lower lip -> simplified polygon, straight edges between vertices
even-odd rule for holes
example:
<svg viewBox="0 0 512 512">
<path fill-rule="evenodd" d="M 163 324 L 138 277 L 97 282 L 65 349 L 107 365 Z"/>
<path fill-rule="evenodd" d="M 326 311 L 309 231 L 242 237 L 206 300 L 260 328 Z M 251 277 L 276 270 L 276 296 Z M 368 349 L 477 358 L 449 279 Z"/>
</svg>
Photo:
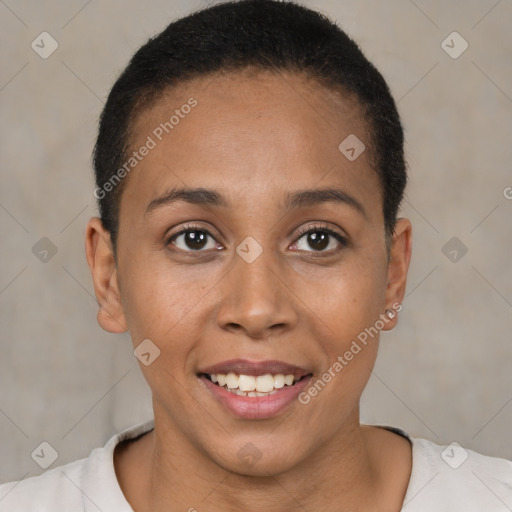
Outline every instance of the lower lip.
<svg viewBox="0 0 512 512">
<path fill-rule="evenodd" d="M 294 401 L 307 385 L 311 379 L 311 375 L 304 378 L 292 386 L 285 386 L 271 395 L 260 397 L 246 397 L 237 395 L 228 391 L 224 388 L 217 385 L 210 381 L 206 376 L 202 375 L 199 379 L 205 384 L 207 388 L 222 405 L 235 415 L 241 418 L 248 419 L 263 419 L 275 416 L 284 410 Z"/>
</svg>

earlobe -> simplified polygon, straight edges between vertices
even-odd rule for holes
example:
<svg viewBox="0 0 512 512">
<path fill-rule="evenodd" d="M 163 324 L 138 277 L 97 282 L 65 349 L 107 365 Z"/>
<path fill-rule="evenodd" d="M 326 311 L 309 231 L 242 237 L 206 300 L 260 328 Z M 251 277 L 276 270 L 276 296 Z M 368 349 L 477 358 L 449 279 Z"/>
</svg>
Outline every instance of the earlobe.
<svg viewBox="0 0 512 512">
<path fill-rule="evenodd" d="M 86 228 L 85 246 L 87 261 L 92 275 L 96 297 L 100 308 L 97 315 L 98 324 L 105 330 L 112 333 L 121 333 L 127 330 L 126 322 L 120 296 L 116 264 L 111 243 L 110 235 L 104 228 L 101 221 L 98 217 L 90 218 Z"/>
<path fill-rule="evenodd" d="M 389 321 L 383 330 L 391 330 L 396 326 L 398 319 L 398 314 L 402 307 L 402 303 L 405 293 L 407 277 L 412 250 L 412 226 L 409 219 L 401 218 L 397 220 L 392 238 L 388 268 L 385 306 L 387 310 L 393 311 L 395 315 L 387 315 Z"/>
</svg>

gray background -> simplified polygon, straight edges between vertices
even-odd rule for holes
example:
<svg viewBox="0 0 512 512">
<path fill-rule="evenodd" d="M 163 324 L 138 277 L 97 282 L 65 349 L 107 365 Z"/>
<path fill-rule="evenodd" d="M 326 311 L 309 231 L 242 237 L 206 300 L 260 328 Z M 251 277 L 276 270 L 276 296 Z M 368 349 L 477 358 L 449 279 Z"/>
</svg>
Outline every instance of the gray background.
<svg viewBox="0 0 512 512">
<path fill-rule="evenodd" d="M 387 78 L 405 123 L 410 182 L 402 213 L 414 222 L 414 251 L 405 303 L 398 328 L 383 334 L 380 357 L 363 399 L 363 420 L 370 423 L 394 425 L 443 445 L 457 440 L 461 445 L 491 455 L 512 458 L 512 382 L 510 333 L 512 329 L 512 188 L 511 155 L 512 111 L 512 2 L 508 0 L 436 1 L 319 0 L 304 2 L 336 18 Z M 1 131 L 0 216 L 0 323 L 2 331 L 0 366 L 0 481 L 7 481 L 41 473 L 42 469 L 31 458 L 32 451 L 45 440 L 60 454 L 54 466 L 85 456 L 116 432 L 151 416 L 149 394 L 136 363 L 128 335 L 109 335 L 96 326 L 97 306 L 84 253 L 84 227 L 89 217 L 96 214 L 90 158 L 98 117 L 112 82 L 135 50 L 150 36 L 161 30 L 170 20 L 205 5 L 205 1 L 98 1 L 37 2 L 6 0 L 0 2 L 1 65 L 0 72 Z M 59 48 L 47 59 L 40 58 L 30 44 L 44 30 L 58 40 Z M 450 57 L 440 45 L 453 30 L 459 32 L 470 46 L 457 60 Z M 51 240 L 58 252 L 43 264 L 31 248 L 44 236 Z M 453 237 L 459 238 L 458 261 L 443 246 Z M 460 243 L 468 249 L 461 259 Z"/>
</svg>

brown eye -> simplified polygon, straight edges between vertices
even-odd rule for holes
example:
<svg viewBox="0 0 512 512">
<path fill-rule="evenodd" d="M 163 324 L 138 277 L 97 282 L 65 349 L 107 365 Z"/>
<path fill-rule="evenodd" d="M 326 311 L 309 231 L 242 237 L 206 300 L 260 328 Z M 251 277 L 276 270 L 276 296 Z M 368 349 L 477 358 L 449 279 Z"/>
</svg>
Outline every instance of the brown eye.
<svg viewBox="0 0 512 512">
<path fill-rule="evenodd" d="M 330 235 L 326 233 L 322 232 L 315 231 L 308 234 L 307 237 L 307 244 L 315 250 L 321 251 L 328 247 Z"/>
<path fill-rule="evenodd" d="M 330 229 L 314 227 L 302 233 L 295 244 L 294 244 L 298 250 L 304 251 L 323 252 L 329 252 L 339 250 L 340 246 L 344 247 L 348 245 L 345 237 Z"/>
<path fill-rule="evenodd" d="M 181 231 L 170 238 L 167 244 L 171 244 L 175 246 L 180 250 L 188 252 L 201 251 L 204 249 L 212 249 L 216 247 L 215 241 L 210 233 L 203 229 L 195 228 L 191 227 Z"/>
</svg>

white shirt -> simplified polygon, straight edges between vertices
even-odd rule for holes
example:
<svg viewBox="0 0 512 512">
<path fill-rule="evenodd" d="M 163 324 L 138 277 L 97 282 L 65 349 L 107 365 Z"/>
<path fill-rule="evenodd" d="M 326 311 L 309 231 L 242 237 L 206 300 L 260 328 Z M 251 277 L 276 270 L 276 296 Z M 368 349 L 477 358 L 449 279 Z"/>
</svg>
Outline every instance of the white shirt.
<svg viewBox="0 0 512 512">
<path fill-rule="evenodd" d="M 445 448 L 422 438 L 412 438 L 399 429 L 391 427 L 383 427 L 407 437 L 412 442 L 412 471 L 402 510 L 404 512 L 512 512 L 512 462 L 504 459 L 489 457 L 453 444 Z M 93 450 L 88 457 L 47 471 L 41 475 L 16 482 L 0 485 L 0 512 L 133 512 L 121 490 L 116 477 L 113 462 L 114 447 L 125 439 L 132 439 L 154 428 L 154 424 L 151 420 L 125 430 L 111 438 L 104 447 Z"/>
</svg>

